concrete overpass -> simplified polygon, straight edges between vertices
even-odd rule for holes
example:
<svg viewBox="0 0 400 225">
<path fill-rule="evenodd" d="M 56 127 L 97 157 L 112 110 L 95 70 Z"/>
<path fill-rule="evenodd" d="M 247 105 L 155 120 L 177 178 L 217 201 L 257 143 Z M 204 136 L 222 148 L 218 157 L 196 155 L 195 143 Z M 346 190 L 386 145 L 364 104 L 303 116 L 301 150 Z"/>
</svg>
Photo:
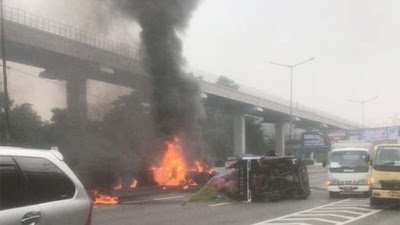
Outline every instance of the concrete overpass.
<svg viewBox="0 0 400 225">
<path fill-rule="evenodd" d="M 40 76 L 55 79 L 67 80 L 67 107 L 69 113 L 74 120 L 77 126 L 83 126 L 86 119 L 86 80 L 91 79 L 128 87 L 139 89 L 148 83 L 148 76 L 141 66 L 138 51 L 135 47 L 126 45 L 55 22 L 9 6 L 4 7 L 7 60 L 47 69 Z M 262 117 L 268 122 L 276 123 L 277 151 L 284 154 L 284 124 L 289 122 L 290 109 L 286 101 L 261 94 L 250 93 L 241 87 L 237 90 L 215 84 L 217 76 L 188 67 L 184 68 L 188 75 L 198 79 L 202 92 L 208 95 L 206 103 L 227 108 L 235 112 L 234 127 L 235 153 L 245 153 L 245 133 L 244 114 L 250 114 Z M 358 128 L 356 124 L 328 114 L 304 107 L 299 107 L 293 109 L 293 115 L 301 120 L 295 124 L 300 127 L 318 127 L 322 124 L 332 127 L 346 129 Z"/>
</svg>

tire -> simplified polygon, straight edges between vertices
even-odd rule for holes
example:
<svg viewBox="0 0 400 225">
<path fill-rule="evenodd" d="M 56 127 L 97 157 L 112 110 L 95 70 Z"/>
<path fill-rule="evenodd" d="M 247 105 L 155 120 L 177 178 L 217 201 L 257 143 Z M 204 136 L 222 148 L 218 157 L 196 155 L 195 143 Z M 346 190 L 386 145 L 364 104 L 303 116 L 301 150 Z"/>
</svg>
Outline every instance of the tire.
<svg viewBox="0 0 400 225">
<path fill-rule="evenodd" d="M 381 203 L 380 199 L 379 199 L 372 197 L 370 199 L 370 204 L 371 208 L 377 208 L 379 207 Z"/>
<path fill-rule="evenodd" d="M 340 196 L 340 192 L 334 192 L 330 191 L 329 193 L 329 197 L 332 198 L 339 198 Z"/>
<path fill-rule="evenodd" d="M 299 174 L 299 185 L 297 193 L 298 193 L 298 199 L 306 199 L 311 193 L 309 185 L 309 180 L 307 168 L 305 165 L 300 165 Z"/>
</svg>

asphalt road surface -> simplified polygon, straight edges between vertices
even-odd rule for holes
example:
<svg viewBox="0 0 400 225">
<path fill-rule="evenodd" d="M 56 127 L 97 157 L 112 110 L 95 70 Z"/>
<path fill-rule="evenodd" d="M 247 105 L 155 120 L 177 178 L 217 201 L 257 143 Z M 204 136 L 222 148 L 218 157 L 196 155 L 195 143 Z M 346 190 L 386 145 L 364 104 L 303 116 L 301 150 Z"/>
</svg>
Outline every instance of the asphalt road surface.
<svg viewBox="0 0 400 225">
<path fill-rule="evenodd" d="M 399 207 L 395 207 L 387 209 L 373 209 L 369 207 L 369 202 L 368 198 L 360 198 L 356 197 L 348 198 L 330 199 L 326 190 L 325 183 L 327 176 L 327 172 L 321 173 L 310 174 L 310 185 L 312 188 L 312 193 L 307 200 L 288 200 L 272 202 L 261 202 L 251 203 L 233 202 L 220 204 L 200 203 L 191 203 L 186 201 L 190 194 L 186 193 L 171 193 L 154 196 L 148 196 L 132 200 L 119 205 L 107 206 L 99 205 L 95 206 L 92 220 L 94 225 L 129 225 L 133 224 L 148 225 L 161 224 L 170 225 L 227 224 L 233 225 L 272 224 L 284 224 L 288 225 L 303 224 L 314 224 L 318 225 L 329 224 L 343 224 L 368 225 L 383 224 L 387 225 L 391 224 L 396 225 L 400 224 L 400 212 Z"/>
</svg>

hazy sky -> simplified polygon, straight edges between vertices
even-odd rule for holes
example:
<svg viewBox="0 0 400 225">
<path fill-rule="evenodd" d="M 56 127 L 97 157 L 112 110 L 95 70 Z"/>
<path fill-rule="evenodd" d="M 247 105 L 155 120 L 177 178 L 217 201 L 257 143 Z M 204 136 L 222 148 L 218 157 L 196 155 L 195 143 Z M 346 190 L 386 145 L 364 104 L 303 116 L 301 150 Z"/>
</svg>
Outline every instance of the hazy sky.
<svg viewBox="0 0 400 225">
<path fill-rule="evenodd" d="M 268 64 L 272 61 L 287 64 L 293 64 L 315 56 L 315 60 L 294 69 L 294 101 L 339 116 L 361 123 L 361 105 L 347 101 L 353 99 L 361 100 L 376 96 L 380 97 L 366 104 L 365 113 L 367 125 L 372 126 L 392 125 L 394 115 L 400 112 L 400 91 L 398 87 L 400 83 L 400 13 L 400 1 L 394 0 L 301 0 L 204 0 L 195 13 L 184 37 L 184 53 L 190 65 L 218 75 L 225 75 L 240 83 L 256 88 L 280 97 L 289 98 L 289 69 Z M 118 16 L 113 17 L 113 22 L 110 29 L 99 29 L 99 26 L 88 26 L 101 18 L 96 13 L 105 10 L 96 8 L 90 1 L 76 0 L 6 0 L 6 4 L 13 5 L 62 22 L 101 33 L 119 41 L 137 43 L 139 29 L 136 24 Z M 29 88 L 30 96 L 40 96 L 53 88 Z M 28 99 L 36 105 L 36 97 Z M 49 110 L 44 106 L 40 106 L 41 111 Z M 80 6 L 77 12 L 76 5 Z"/>
<path fill-rule="evenodd" d="M 270 61 L 293 64 L 314 56 L 315 60 L 294 69 L 294 101 L 311 106 L 361 123 L 361 105 L 349 102 L 348 99 L 365 99 L 379 95 L 379 98 L 366 104 L 365 113 L 367 125 L 391 125 L 395 113 L 400 113 L 400 66 L 400 1 L 379 0 L 374 1 L 358 0 L 309 1 L 233 0 L 209 0 L 204 2 L 195 14 L 188 30 L 185 42 L 185 53 L 190 63 L 194 66 L 228 76 L 241 83 L 267 91 L 280 96 L 289 98 L 289 69 L 268 64 Z"/>
</svg>

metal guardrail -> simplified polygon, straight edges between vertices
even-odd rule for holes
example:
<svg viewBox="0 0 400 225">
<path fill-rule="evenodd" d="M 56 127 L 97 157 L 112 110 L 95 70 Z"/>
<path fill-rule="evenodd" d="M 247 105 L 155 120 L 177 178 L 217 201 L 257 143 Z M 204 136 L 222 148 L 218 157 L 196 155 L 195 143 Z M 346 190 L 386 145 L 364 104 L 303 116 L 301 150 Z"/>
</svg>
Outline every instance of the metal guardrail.
<svg viewBox="0 0 400 225">
<path fill-rule="evenodd" d="M 125 56 L 132 58 L 138 59 L 138 53 L 137 49 L 131 46 L 113 41 L 109 39 L 90 33 L 83 31 L 61 23 L 52 21 L 50 20 L 33 14 L 19 9 L 4 5 L 4 18 L 9 21 L 24 25 L 43 31 L 51 33 L 56 35 L 83 43 L 112 52 Z"/>
<path fill-rule="evenodd" d="M 128 57 L 138 60 L 140 59 L 137 48 L 126 44 L 119 43 L 115 41 L 78 29 L 62 23 L 56 22 L 22 10 L 20 9 L 4 5 L 4 18 L 9 21 L 54 34 L 61 37 L 77 41 L 95 47 Z M 185 72 L 207 82 L 214 83 L 218 80 L 218 76 L 187 66 L 183 68 Z"/>
<path fill-rule="evenodd" d="M 43 31 L 48 32 L 61 37 L 73 40 L 95 47 L 134 59 L 139 60 L 140 58 L 138 53 L 138 49 L 132 46 L 114 41 L 70 26 L 62 23 L 56 22 L 16 8 L 5 5 L 3 5 L 4 9 L 4 18 L 9 21 L 20 24 Z M 250 96 L 261 98 L 276 102 L 282 105 L 289 106 L 290 102 L 288 100 L 271 95 L 263 91 L 261 91 L 236 83 L 239 88 L 234 90 L 241 93 L 244 93 Z M 189 66 L 184 66 L 183 69 L 186 73 L 202 81 L 214 84 L 216 84 L 220 76 L 215 75 Z M 321 115 L 325 117 L 334 118 L 337 120 L 342 121 L 346 123 L 353 124 L 341 118 L 328 114 L 325 112 L 296 104 L 293 109 Z"/>
</svg>

